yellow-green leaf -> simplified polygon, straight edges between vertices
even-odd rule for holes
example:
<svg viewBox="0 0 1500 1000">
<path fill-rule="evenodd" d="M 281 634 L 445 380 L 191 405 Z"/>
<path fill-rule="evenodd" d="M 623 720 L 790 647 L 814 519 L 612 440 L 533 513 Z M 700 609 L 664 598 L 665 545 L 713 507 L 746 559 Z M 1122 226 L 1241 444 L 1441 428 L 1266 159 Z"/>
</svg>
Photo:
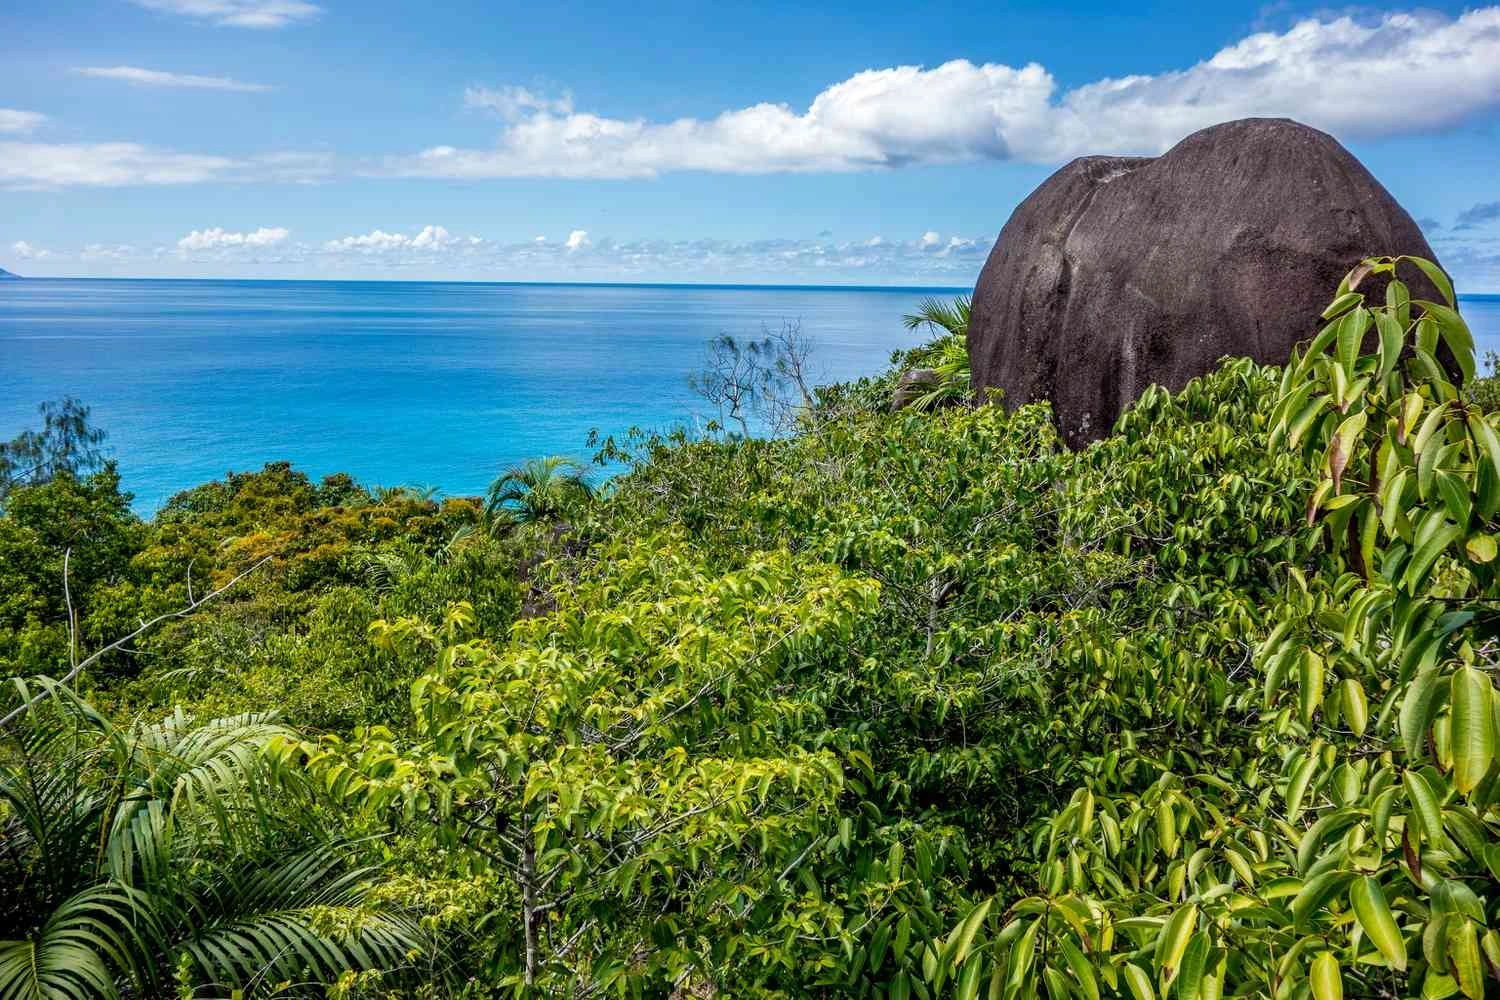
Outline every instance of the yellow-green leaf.
<svg viewBox="0 0 1500 1000">
<path fill-rule="evenodd" d="M 1155 993 L 1149 976 L 1141 967 L 1132 963 L 1127 963 L 1124 967 L 1125 980 L 1135 1000 L 1156 1000 Z"/>
<path fill-rule="evenodd" d="M 1460 793 L 1467 794 L 1480 783 L 1488 772 L 1493 759 L 1495 738 L 1491 684 L 1486 675 L 1471 667 L 1465 666 L 1455 671 L 1450 681 L 1450 699 L 1452 711 L 1452 746 L 1454 758 L 1454 783 Z"/>
<path fill-rule="evenodd" d="M 1456 305 L 1452 284 L 1441 268 L 1431 261 L 1416 256 L 1406 256 L 1401 258 L 1417 266 L 1444 298 L 1450 306 Z"/>
<path fill-rule="evenodd" d="M 1342 1000 L 1343 995 L 1341 971 L 1336 956 L 1330 951 L 1322 951 L 1313 960 L 1309 974 L 1310 986 L 1316 1000 Z"/>
<path fill-rule="evenodd" d="M 1198 909 L 1196 904 L 1190 904 L 1178 910 L 1167 922 L 1158 939 L 1155 951 L 1155 960 L 1158 973 L 1168 980 L 1174 975 L 1195 928 Z"/>
<path fill-rule="evenodd" d="M 953 932 L 947 943 L 943 957 L 948 968 L 955 970 L 964 962 L 968 955 L 976 934 L 987 916 L 993 903 L 993 896 L 974 907 Z"/>
<path fill-rule="evenodd" d="M 1463 993 L 1472 1000 L 1483 1000 L 1484 994 L 1483 968 L 1475 925 L 1473 921 L 1463 917 L 1455 917 L 1449 920 L 1447 950 L 1447 956 Z"/>
<path fill-rule="evenodd" d="M 1399 971 L 1405 971 L 1407 959 L 1405 943 L 1379 882 L 1373 877 L 1366 876 L 1356 880 L 1351 887 L 1350 898 L 1357 920 L 1365 935 L 1376 947 L 1385 959 L 1388 966 Z"/>
<path fill-rule="evenodd" d="M 1302 658 L 1300 677 L 1300 714 L 1304 724 L 1310 724 L 1314 714 L 1322 703 L 1324 679 L 1324 662 L 1322 657 L 1311 650 L 1306 650 Z"/>
<path fill-rule="evenodd" d="M 1355 678 L 1346 678 L 1341 684 L 1342 707 L 1344 718 L 1356 735 L 1363 736 L 1368 722 L 1368 705 L 1362 685 Z"/>
<path fill-rule="evenodd" d="M 1466 553 L 1471 561 L 1478 564 L 1486 564 L 1494 560 L 1497 554 L 1497 546 L 1495 538 L 1491 535 L 1485 534 L 1476 534 L 1466 540 L 1465 547 Z"/>
</svg>

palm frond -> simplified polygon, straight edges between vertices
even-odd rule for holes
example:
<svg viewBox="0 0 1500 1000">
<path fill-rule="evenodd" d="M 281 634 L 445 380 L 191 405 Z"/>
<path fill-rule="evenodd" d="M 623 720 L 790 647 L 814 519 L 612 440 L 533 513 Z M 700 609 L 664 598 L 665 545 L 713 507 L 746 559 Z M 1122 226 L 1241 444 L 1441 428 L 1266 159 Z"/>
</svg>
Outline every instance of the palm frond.
<svg viewBox="0 0 1500 1000">
<path fill-rule="evenodd" d="M 146 960 L 160 939 L 162 928 L 148 896 L 127 886 L 109 881 L 82 891 L 57 907 L 33 938 L 0 942 L 0 996 L 10 1000 L 86 1000 L 117 995 L 116 978 L 123 973 L 133 982 L 144 983 L 153 972 Z"/>
<path fill-rule="evenodd" d="M 399 582 L 418 572 L 427 558 L 421 551 L 409 545 L 364 553 L 363 560 L 365 574 L 371 588 L 378 593 L 387 593 L 394 589 Z"/>
<path fill-rule="evenodd" d="M 912 352 L 911 360 L 931 370 L 931 377 L 923 380 L 924 390 L 906 400 L 905 407 L 919 412 L 932 410 L 941 406 L 969 399 L 972 395 L 970 362 L 965 338 L 958 335 L 947 335 L 933 342 L 919 352 Z"/>
<path fill-rule="evenodd" d="M 928 327 L 949 334 L 964 336 L 968 328 L 972 306 L 972 299 L 966 295 L 947 301 L 929 297 L 921 301 L 916 312 L 905 316 L 903 321 L 906 328 L 912 330 Z"/>
<path fill-rule="evenodd" d="M 492 532 L 517 524 L 539 523 L 557 518 L 574 503 L 585 502 L 594 496 L 595 490 L 586 467 L 561 455 L 530 460 L 509 470 L 494 481 L 487 492 L 485 510 Z"/>
<path fill-rule="evenodd" d="M 270 743 L 294 736 L 268 716 L 244 715 L 200 722 L 179 710 L 158 721 L 114 728 L 72 693 L 58 689 L 3 738 L 10 744 L 0 756 L 0 884 L 6 885 L 0 945 L 0 1000 L 68 1000 L 159 993 L 157 980 L 184 954 L 207 977 L 225 976 L 245 990 L 305 971 L 323 984 L 349 970 L 400 969 L 425 941 L 418 925 L 401 914 L 386 913 L 366 899 L 376 871 L 354 865 L 352 845 L 326 843 L 300 777 L 290 768 L 277 768 L 264 751 Z"/>
<path fill-rule="evenodd" d="M 408 955 L 426 951 L 426 940 L 417 922 L 401 915 L 368 910 L 364 906 L 375 869 L 348 866 L 349 845 L 324 844 L 270 867 L 253 867 L 241 875 L 225 878 L 202 897 L 196 928 L 179 946 L 205 975 L 222 984 L 244 987 L 259 979 L 281 979 L 304 975 L 320 981 L 331 981 L 344 972 L 397 968 L 408 963 Z"/>
</svg>

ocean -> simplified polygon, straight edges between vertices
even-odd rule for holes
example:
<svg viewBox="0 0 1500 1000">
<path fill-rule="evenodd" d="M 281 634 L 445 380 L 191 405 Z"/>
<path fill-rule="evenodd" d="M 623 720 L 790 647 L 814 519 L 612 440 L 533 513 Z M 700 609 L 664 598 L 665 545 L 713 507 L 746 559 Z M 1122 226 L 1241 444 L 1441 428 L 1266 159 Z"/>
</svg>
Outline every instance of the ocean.
<svg viewBox="0 0 1500 1000">
<path fill-rule="evenodd" d="M 555 453 L 589 460 L 588 434 L 699 425 L 716 414 L 688 389 L 687 377 L 703 367 L 706 341 L 724 332 L 743 339 L 794 321 L 813 342 L 812 367 L 823 382 L 880 371 L 893 350 L 916 345 L 927 336 L 905 330 L 900 319 L 928 295 L 955 295 L 963 289 L 183 280 L 28 280 L 0 282 L 0 440 L 36 424 L 37 403 L 71 394 L 92 407 L 139 511 L 148 514 L 184 487 L 285 459 L 314 477 L 345 470 L 367 485 L 434 487 L 446 494 L 477 494 L 506 467 L 530 457 Z M 1481 352 L 1500 349 L 1500 295 L 1461 301 Z"/>
<path fill-rule="evenodd" d="M 699 426 L 718 413 L 688 389 L 687 377 L 703 368 L 707 341 L 724 332 L 745 339 L 794 321 L 814 343 L 810 368 L 826 383 L 882 370 L 892 351 L 928 339 L 905 329 L 900 319 L 928 295 L 957 295 L 962 289 L 185 280 L 0 280 L 0 441 L 38 423 L 37 403 L 71 394 L 91 406 L 141 512 L 149 515 L 177 490 L 283 459 L 315 477 L 346 470 L 366 485 L 433 487 L 446 494 L 479 494 L 503 469 L 532 456 L 559 454 L 590 460 L 589 433 Z"/>
</svg>

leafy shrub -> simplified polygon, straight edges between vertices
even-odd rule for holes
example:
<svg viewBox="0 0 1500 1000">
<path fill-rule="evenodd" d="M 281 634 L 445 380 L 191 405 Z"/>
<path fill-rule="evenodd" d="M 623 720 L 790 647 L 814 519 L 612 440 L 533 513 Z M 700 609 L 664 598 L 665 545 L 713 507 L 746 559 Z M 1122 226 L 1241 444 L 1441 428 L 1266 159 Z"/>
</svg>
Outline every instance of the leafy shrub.
<svg viewBox="0 0 1500 1000">
<path fill-rule="evenodd" d="M 1482 997 L 1500 951 L 1495 921 L 1495 701 L 1492 651 L 1495 543 L 1489 523 L 1500 506 L 1500 441 L 1494 420 L 1463 400 L 1436 356 L 1442 343 L 1468 378 L 1473 375 L 1473 346 L 1443 274 L 1424 260 L 1377 258 L 1351 271 L 1307 351 L 1293 354 L 1266 424 L 1272 462 L 1300 455 L 1314 471 L 1300 537 L 1286 537 L 1284 557 L 1260 570 L 1271 586 L 1264 599 L 1242 609 L 1244 624 L 1203 645 L 1197 658 L 1114 671 L 1109 682 L 1172 712 L 1170 737 L 1130 723 L 1077 758 L 1080 779 L 1064 807 L 1037 828 L 1038 865 L 1032 894 L 975 909 L 932 949 L 933 979 L 956 976 L 965 994 L 988 977 L 993 995 L 1131 993 L 1137 998 L 1255 993 L 1276 996 L 1410 995 Z M 1396 269 L 1408 261 L 1445 294 L 1446 302 L 1412 300 Z M 1204 606 L 1203 583 L 1183 581 L 1172 588 L 1176 600 Z M 1384 297 L 1372 305 L 1358 286 L 1384 279 Z M 1359 347 L 1373 330 L 1379 350 L 1362 356 Z"/>
</svg>

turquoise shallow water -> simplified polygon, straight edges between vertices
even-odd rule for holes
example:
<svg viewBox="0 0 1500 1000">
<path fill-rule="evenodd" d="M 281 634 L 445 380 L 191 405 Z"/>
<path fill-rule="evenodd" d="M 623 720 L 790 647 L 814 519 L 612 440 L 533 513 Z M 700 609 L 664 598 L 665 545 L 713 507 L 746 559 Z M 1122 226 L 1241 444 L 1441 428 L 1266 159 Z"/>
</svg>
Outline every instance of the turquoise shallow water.
<svg viewBox="0 0 1500 1000">
<path fill-rule="evenodd" d="M 448 493 L 478 493 L 504 467 L 533 455 L 565 453 L 587 460 L 589 431 L 620 432 L 632 426 L 663 429 L 712 415 L 687 389 L 686 377 L 702 367 L 705 342 L 721 332 L 748 337 L 795 319 L 815 342 L 813 366 L 827 382 L 880 370 L 892 350 L 925 339 L 902 328 L 900 317 L 931 290 L 767 287 L 525 285 L 460 283 L 64 280 L 0 281 L 0 438 L 36 423 L 36 403 L 71 393 L 92 406 L 142 512 L 150 512 L 178 489 L 275 460 L 288 460 L 315 476 L 346 470 L 367 484 L 435 486 Z"/>
<path fill-rule="evenodd" d="M 178 489 L 275 460 L 288 460 L 315 476 L 343 470 L 370 484 L 435 486 L 448 493 L 478 493 L 502 468 L 529 456 L 563 453 L 587 459 L 590 429 L 613 433 L 634 426 L 662 429 L 711 415 L 687 389 L 686 376 L 702 367 L 704 343 L 722 331 L 745 337 L 795 319 L 815 342 L 814 367 L 828 381 L 880 370 L 892 350 L 924 339 L 903 329 L 899 319 L 933 290 L 848 288 L 482 284 L 468 283 L 58 280 L 0 281 L 0 437 L 34 424 L 37 402 L 72 394 L 92 405 L 141 510 L 148 513 Z M 1461 302 L 1482 352 L 1500 349 L 1500 295 Z"/>
</svg>

